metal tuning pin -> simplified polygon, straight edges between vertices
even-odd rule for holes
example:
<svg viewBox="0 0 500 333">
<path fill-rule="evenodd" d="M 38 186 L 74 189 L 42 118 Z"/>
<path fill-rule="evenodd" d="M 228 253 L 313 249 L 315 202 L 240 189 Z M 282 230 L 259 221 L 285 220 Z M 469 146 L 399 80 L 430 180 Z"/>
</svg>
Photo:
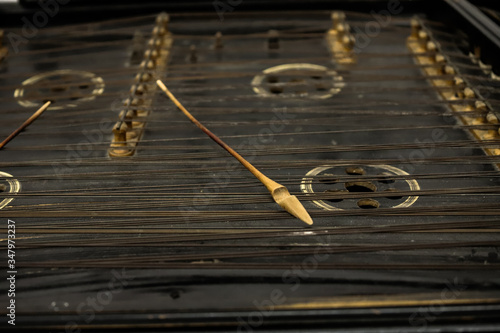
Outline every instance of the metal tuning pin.
<svg viewBox="0 0 500 333">
<path fill-rule="evenodd" d="M 168 25 L 170 21 L 170 18 L 168 14 L 164 12 L 163 12 L 159 14 L 156 19 L 156 25 L 163 28 L 168 34 Z"/>
<path fill-rule="evenodd" d="M 149 49 L 145 51 L 144 55 L 144 59 L 148 59 L 154 61 L 159 58 L 159 54 L 158 50 L 153 49 Z"/>
<path fill-rule="evenodd" d="M 418 18 L 412 18 L 410 23 L 411 27 L 411 33 L 410 38 L 417 39 L 418 37 L 419 32 L 421 31 L 422 27 Z"/>
<path fill-rule="evenodd" d="M 464 94 L 463 92 L 465 87 L 465 83 L 463 79 L 461 77 L 457 76 L 455 76 L 453 80 L 453 86 L 454 86 L 456 90 L 455 97 L 462 98 L 464 98 Z"/>
<path fill-rule="evenodd" d="M 195 64 L 193 63 L 197 63 L 198 59 L 197 53 L 197 49 L 195 45 L 191 45 L 189 49 L 189 62 Z"/>
<path fill-rule="evenodd" d="M 337 23 L 337 27 L 336 32 L 337 30 L 336 38 L 338 42 L 342 43 L 343 41 L 344 36 L 349 32 L 350 28 L 346 23 L 339 23 L 338 25 Z"/>
<path fill-rule="evenodd" d="M 276 30 L 269 30 L 268 33 L 268 49 L 271 50 L 276 50 L 280 48 L 279 37 L 279 32 Z"/>
<path fill-rule="evenodd" d="M 469 87 L 465 87 L 463 90 L 463 95 L 465 99 L 475 99 L 476 97 L 476 95 L 474 91 Z"/>
<path fill-rule="evenodd" d="M 475 103 L 475 109 L 479 111 L 488 111 L 488 107 L 487 106 L 485 102 L 484 104 L 484 102 L 480 100 L 476 100 Z"/>
<path fill-rule="evenodd" d="M 447 75 L 454 75 L 456 74 L 456 70 L 454 69 L 455 68 L 449 65 L 446 65 L 444 68 L 444 73 Z"/>
<path fill-rule="evenodd" d="M 141 64 L 141 68 L 144 70 L 154 70 L 156 66 L 155 61 L 151 59 L 147 60 L 144 60 Z"/>
<path fill-rule="evenodd" d="M 133 113 L 131 113 L 131 111 L 124 110 L 120 112 L 120 116 L 123 120 L 123 122 L 126 126 L 128 130 L 133 130 L 133 126 L 132 121 L 134 117 L 133 118 Z"/>
<path fill-rule="evenodd" d="M 445 56 L 443 54 L 439 53 L 437 53 L 436 55 L 435 53 L 434 61 L 436 64 L 441 65 L 439 68 L 440 74 L 444 74 L 444 66 L 445 66 L 447 61 Z"/>
<path fill-rule="evenodd" d="M 338 25 L 339 25 L 345 22 L 345 20 L 346 16 L 344 12 L 339 11 L 335 11 L 331 13 L 332 28 L 330 29 L 335 30 L 337 30 Z"/>
<path fill-rule="evenodd" d="M 428 41 L 426 47 L 427 51 L 431 54 L 429 56 L 431 62 L 435 62 L 436 58 L 436 53 L 437 55 L 438 49 L 436 43 L 432 41 Z"/>
<path fill-rule="evenodd" d="M 132 66 L 140 64 L 143 58 L 142 56 L 144 49 L 144 45 L 146 41 L 146 40 L 143 33 L 139 31 L 136 31 L 132 40 L 132 52 L 130 58 L 130 65 Z"/>
<path fill-rule="evenodd" d="M 355 62 L 354 55 L 354 49 L 356 40 L 351 31 L 350 25 L 346 21 L 346 16 L 344 12 L 338 11 L 331 12 L 332 27 L 327 34 L 327 38 L 334 61 L 343 64 L 351 64 Z"/>
<path fill-rule="evenodd" d="M 142 84 L 138 84 L 131 87 L 130 92 L 131 95 L 139 96 L 143 96 L 146 93 L 147 89 L 146 85 L 141 83 Z"/>
<path fill-rule="evenodd" d="M 122 119 L 126 125 L 128 130 L 133 130 L 134 128 L 135 123 L 134 121 L 137 116 L 137 111 L 136 109 L 132 107 L 130 99 L 128 99 L 125 104 L 126 109 L 120 112 L 120 119 Z"/>
<path fill-rule="evenodd" d="M 135 110 L 136 112 L 136 116 L 139 117 L 143 117 L 147 115 L 147 112 L 140 109 L 142 108 L 144 104 L 144 100 L 139 98 L 133 98 L 128 105 L 128 107 Z"/>
<path fill-rule="evenodd" d="M 134 150 L 129 147 L 127 136 L 127 125 L 123 122 L 117 122 L 113 128 L 113 140 L 111 146 L 109 150 L 109 155 L 113 157 L 121 157 L 130 156 L 134 154 Z"/>
<path fill-rule="evenodd" d="M 150 49 L 159 50 L 161 48 L 162 44 L 162 43 L 161 39 L 155 38 L 153 38 L 148 41 L 148 48 Z"/>
<path fill-rule="evenodd" d="M 349 52 L 353 51 L 355 44 L 355 37 L 351 34 L 347 34 L 349 35 L 344 36 L 342 42 L 347 52 Z"/>
<path fill-rule="evenodd" d="M 153 36 L 158 37 L 162 37 L 166 35 L 167 33 L 166 29 L 160 26 L 156 26 L 153 30 Z"/>
<path fill-rule="evenodd" d="M 493 124 L 499 124 L 499 120 L 497 116 L 492 112 L 490 111 L 487 115 L 487 119 L 488 123 Z"/>
<path fill-rule="evenodd" d="M 418 41 L 421 51 L 423 52 L 427 51 L 427 48 L 429 40 L 429 36 L 427 32 L 422 30 L 418 32 Z"/>
<path fill-rule="evenodd" d="M 162 37 L 166 36 L 169 32 L 168 30 L 168 26 L 170 19 L 169 15 L 168 14 L 163 12 L 163 13 L 159 14 L 156 19 L 156 25 L 153 30 L 153 36 L 158 37 Z"/>
<path fill-rule="evenodd" d="M 135 81 L 138 83 L 144 83 L 149 82 L 153 79 L 153 75 L 151 73 L 147 72 L 143 73 L 140 73 L 136 75 Z"/>
<path fill-rule="evenodd" d="M 214 49 L 222 49 L 224 45 L 223 44 L 222 38 L 222 34 L 219 30 L 215 35 Z"/>
</svg>

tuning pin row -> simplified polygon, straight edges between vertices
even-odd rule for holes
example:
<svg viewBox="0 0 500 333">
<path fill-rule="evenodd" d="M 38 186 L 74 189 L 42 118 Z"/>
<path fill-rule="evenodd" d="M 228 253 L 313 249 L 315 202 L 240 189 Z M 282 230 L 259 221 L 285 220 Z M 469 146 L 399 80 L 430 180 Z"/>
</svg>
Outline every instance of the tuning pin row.
<svg viewBox="0 0 500 333">
<path fill-rule="evenodd" d="M 499 125 L 499 120 L 497 116 L 487 105 L 484 101 L 480 100 L 474 89 L 467 85 L 463 78 L 459 76 L 455 76 L 451 85 L 456 92 L 450 100 L 456 99 L 460 99 L 464 100 L 464 104 L 460 105 L 452 105 L 452 108 L 458 111 L 464 112 L 461 118 L 467 125 L 484 125 L 488 124 L 495 125 Z M 500 133 L 500 127 L 493 130 L 474 129 L 470 130 L 481 140 L 498 140 Z M 496 155 L 500 155 L 500 150 L 493 148 L 484 148 L 491 154 Z M 453 70 L 453 75 L 457 72 Z M 470 111 L 470 114 L 466 113 Z"/>
<path fill-rule="evenodd" d="M 163 13 L 159 14 L 156 19 L 156 25 L 153 30 L 153 35 L 157 37 L 163 37 L 168 34 L 168 25 L 170 21 L 170 17 L 167 13 L 163 12 Z"/>
<path fill-rule="evenodd" d="M 129 98 L 125 100 L 123 104 L 124 108 L 120 113 L 120 119 L 116 124 L 113 130 L 114 137 L 109 150 L 109 155 L 115 157 L 132 156 L 139 139 L 144 129 L 145 123 L 137 119 L 139 117 L 146 117 L 148 114 L 147 110 L 150 104 L 145 97 L 149 91 L 153 89 L 155 77 L 154 72 L 158 70 L 162 70 L 161 60 L 164 56 L 164 50 L 170 46 L 167 43 L 171 38 L 168 30 L 169 18 L 168 14 L 162 13 L 156 19 L 156 23 L 151 36 L 147 43 L 147 47 L 142 56 L 142 60 L 139 67 L 139 72 L 135 78 L 135 83 L 130 87 Z"/>
<path fill-rule="evenodd" d="M 439 52 L 439 48 L 436 42 L 432 40 L 432 38 L 428 31 L 424 30 L 423 26 L 418 18 L 414 18 L 410 20 L 411 30 L 411 34 L 409 37 L 409 41 L 415 41 L 419 48 L 419 52 L 423 53 L 427 52 L 430 62 L 439 63 L 444 63 L 445 59 Z"/>
<path fill-rule="evenodd" d="M 355 42 L 355 38 L 351 31 L 351 27 L 347 22 L 345 13 L 340 11 L 335 11 L 331 13 L 332 28 L 329 31 L 329 33 L 334 42 L 334 52 L 351 52 L 354 48 Z"/>
<path fill-rule="evenodd" d="M 144 54 L 144 59 L 141 64 L 141 68 L 146 71 L 150 71 L 156 69 L 157 65 L 157 61 L 160 56 L 162 48 L 166 39 L 169 35 L 168 26 L 170 19 L 168 13 L 162 13 L 156 17 L 156 24 L 152 32 L 152 36 L 148 43 L 148 47 Z"/>
<path fill-rule="evenodd" d="M 280 35 L 279 31 L 275 30 L 269 30 L 267 34 L 268 35 L 267 40 L 267 46 L 268 50 L 276 50 L 280 49 Z M 187 57 L 188 62 L 193 63 L 197 63 L 199 58 L 198 55 L 198 50 L 196 45 L 192 44 L 189 48 L 189 53 Z M 222 33 L 219 31 L 214 35 L 213 50 L 220 50 L 224 48 L 223 37 Z"/>
<path fill-rule="evenodd" d="M 336 11 L 331 13 L 332 27 L 328 33 L 332 34 L 338 44 L 342 47 L 343 51 L 350 51 L 354 48 L 355 40 L 354 36 L 351 32 L 351 28 L 347 22 L 346 17 L 344 12 Z"/>
<path fill-rule="evenodd" d="M 420 22 L 417 18 L 412 18 L 410 22 L 411 28 L 411 34 L 410 38 L 414 38 L 414 39 L 418 38 L 418 35 L 422 28 L 422 26 Z"/>
<path fill-rule="evenodd" d="M 446 56 L 441 53 L 439 45 L 437 41 L 433 39 L 431 33 L 418 18 L 411 19 L 411 34 L 408 38 L 408 46 L 415 54 L 416 59 L 419 64 L 424 65 L 423 69 L 428 76 L 433 77 L 429 80 L 437 87 L 446 89 L 440 89 L 440 94 L 445 100 L 452 101 L 463 100 L 463 103 L 451 103 L 449 107 L 458 112 L 462 121 L 467 125 L 472 126 L 490 124 L 498 125 L 499 119 L 475 91 L 460 74 L 456 68 L 451 65 Z M 483 140 L 498 139 L 499 129 L 489 130 L 477 129 L 473 128 L 471 130 L 477 138 Z M 500 155 L 500 149 L 492 148 L 484 148 L 488 153 L 494 155 Z M 480 50 L 476 49 L 474 55 L 479 56 Z"/>
<path fill-rule="evenodd" d="M 499 116 L 495 114 L 491 111 L 490 110 L 487 114 L 486 118 L 487 122 L 493 125 L 500 125 L 500 124 Z M 498 135 L 500 135 L 500 126 L 499 126 L 497 130 Z"/>
<path fill-rule="evenodd" d="M 156 24 L 152 32 L 152 37 L 148 40 L 147 48 L 143 55 L 143 59 L 140 65 L 141 72 L 136 75 L 136 81 L 139 86 L 131 89 L 132 94 L 140 96 L 147 90 L 146 83 L 150 83 L 155 79 L 151 72 L 157 69 L 160 56 L 166 39 L 169 35 L 168 26 L 170 19 L 169 15 L 166 13 L 160 13 L 156 19 Z"/>
<path fill-rule="evenodd" d="M 192 64 L 196 64 L 199 60 L 199 56 L 198 49 L 196 45 L 193 44 L 189 46 L 189 52 L 187 56 L 187 61 Z M 224 46 L 223 41 L 223 36 L 221 32 L 219 30 L 214 36 L 213 49 L 217 51 L 218 51 L 222 50 Z"/>
</svg>

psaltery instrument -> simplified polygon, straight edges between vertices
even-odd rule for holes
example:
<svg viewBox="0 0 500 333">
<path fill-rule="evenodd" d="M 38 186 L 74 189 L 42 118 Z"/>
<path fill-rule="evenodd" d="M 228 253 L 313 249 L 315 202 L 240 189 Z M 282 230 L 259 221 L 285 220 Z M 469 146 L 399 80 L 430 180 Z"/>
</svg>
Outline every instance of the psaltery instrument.
<svg viewBox="0 0 500 333">
<path fill-rule="evenodd" d="M 29 0 L 0 3 L 0 180 L 0 245 L 4 274 L 0 287 L 1 331 L 72 332 L 258 332 L 500 332 L 499 250 L 500 246 L 500 112 L 500 16 L 497 6 L 486 1 L 447 0 L 438 2 L 420 1 L 154 1 L 134 2 Z"/>
</svg>

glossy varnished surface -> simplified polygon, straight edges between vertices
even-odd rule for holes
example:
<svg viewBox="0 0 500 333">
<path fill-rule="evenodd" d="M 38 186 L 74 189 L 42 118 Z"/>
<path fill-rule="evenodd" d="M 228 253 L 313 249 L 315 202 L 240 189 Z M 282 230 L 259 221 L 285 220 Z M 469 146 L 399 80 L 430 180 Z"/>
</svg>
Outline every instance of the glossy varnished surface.
<svg viewBox="0 0 500 333">
<path fill-rule="evenodd" d="M 351 64 L 340 64 L 331 53 L 326 37 L 331 25 L 329 13 L 244 13 L 221 20 L 213 15 L 172 15 L 169 27 L 173 40 L 166 71 L 151 73 L 163 81 L 193 115 L 269 177 L 284 185 L 302 201 L 316 223 L 310 228 L 280 209 L 260 182 L 197 129 L 157 90 L 149 90 L 142 98 L 152 101 L 144 132 L 134 156 L 112 159 L 108 153 L 113 131 L 140 65 L 134 56 L 143 53 L 155 23 L 155 15 L 94 24 L 49 28 L 0 65 L 1 137 L 5 137 L 34 112 L 44 93 L 56 102 L 41 117 L 0 152 L 0 171 L 13 175 L 22 189 L 0 213 L 0 219 L 17 221 L 18 313 L 25 315 L 24 325 L 47 325 L 61 330 L 71 321 L 82 327 L 118 328 L 118 324 L 151 326 L 188 325 L 197 322 L 238 327 L 247 323 L 247 315 L 273 298 L 270 323 L 287 323 L 310 320 L 343 322 L 342 315 L 367 316 L 351 309 L 381 308 L 383 320 L 414 328 L 407 319 L 425 304 L 440 303 L 442 290 L 453 290 L 454 299 L 442 304 L 444 313 L 463 313 L 462 305 L 481 304 L 482 313 L 474 307 L 470 316 L 489 318 L 499 299 L 494 287 L 498 280 L 498 157 L 487 156 L 476 141 L 427 79 L 405 43 L 410 33 L 410 17 L 397 16 L 364 44 L 360 38 Z M 455 28 L 429 22 L 449 59 L 475 90 L 491 92 L 486 98 L 495 107 L 497 84 L 450 40 Z M 113 297 L 91 320 L 85 316 L 87 298 L 112 289 Z M 32 98 L 13 97 L 24 81 L 49 71 L 51 80 L 25 90 Z M 369 16 L 349 11 L 346 18 L 354 33 L 366 28 Z M 279 47 L 269 49 L 269 30 L 279 30 Z M 214 35 L 221 31 L 223 47 L 216 47 Z M 119 279 L 121 288 L 108 287 Z"/>
</svg>

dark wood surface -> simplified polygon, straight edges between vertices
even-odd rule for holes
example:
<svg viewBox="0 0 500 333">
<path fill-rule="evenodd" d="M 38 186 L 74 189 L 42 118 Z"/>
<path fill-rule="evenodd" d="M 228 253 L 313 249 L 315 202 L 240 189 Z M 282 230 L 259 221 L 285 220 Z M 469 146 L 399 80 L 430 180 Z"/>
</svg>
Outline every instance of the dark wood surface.
<svg viewBox="0 0 500 333">
<path fill-rule="evenodd" d="M 134 35 L 140 32 L 147 41 L 154 26 L 155 15 L 74 25 L 48 26 L 0 64 L 0 138 L 6 137 L 37 109 L 23 102 L 42 103 L 48 93 L 60 109 L 50 109 L 0 152 L 0 171 L 11 174 L 23 186 L 12 202 L 0 212 L 3 227 L 9 219 L 16 221 L 17 323 L 22 328 L 62 332 L 69 328 L 96 330 L 175 330 L 211 327 L 227 331 L 256 329 L 334 327 L 360 331 L 378 327 L 408 332 L 436 329 L 454 331 L 465 325 L 486 330 L 496 327 L 499 298 L 498 220 L 499 158 L 484 155 L 485 144 L 476 141 L 425 77 L 406 45 L 412 11 L 396 15 L 355 54 L 356 64 L 344 65 L 333 59 L 324 35 L 331 25 L 329 11 L 240 13 L 237 8 L 221 22 L 217 13 L 172 14 L 169 28 L 174 39 L 166 71 L 156 73 L 192 114 L 265 173 L 300 198 L 316 223 L 310 228 L 280 209 L 257 180 L 195 127 L 156 89 L 143 96 L 152 103 L 140 143 L 133 157 L 109 158 L 108 151 L 114 127 L 139 67 L 131 55 L 142 50 Z M 428 21 L 449 60 L 476 90 L 485 94 L 492 108 L 498 105 L 498 86 L 463 51 L 467 39 L 458 28 Z M 265 78 L 263 88 L 271 92 L 269 97 L 255 94 L 250 82 L 269 67 L 294 63 L 308 63 L 326 67 L 344 85 L 328 99 L 310 98 L 324 92 L 325 76 L 318 87 L 318 72 L 276 75 L 285 85 L 284 92 L 271 91 L 277 77 Z M 87 78 L 59 77 L 24 91 L 33 98 L 13 98 L 14 91 L 33 75 L 65 69 L 95 73 L 105 84 L 103 92 L 88 102 L 73 95 L 88 97 L 93 88 Z M 365 29 L 372 16 L 362 12 L 346 12 L 353 32 Z M 325 165 L 331 166 L 311 181 L 315 194 L 305 195 L 300 186 L 309 171 Z M 408 208 L 393 208 L 411 197 L 410 181 L 418 183 L 422 195 Z M 91 313 L 87 301 L 112 291 L 112 299 Z M 341 193 L 354 181 L 374 183 L 378 191 L 366 193 L 364 187 Z M 268 50 L 268 31 L 274 29 L 281 32 L 279 49 Z M 380 178 L 386 164 L 409 175 L 389 175 L 393 182 Z M 356 202 L 369 198 L 379 201 L 380 208 L 362 210 Z M 214 49 L 215 32 L 222 31 L 224 48 Z M 312 202 L 320 199 L 339 210 L 325 210 Z M 383 194 L 389 187 L 401 192 L 399 200 Z M 348 174 L 348 167 L 364 168 L 365 175 Z M 196 63 L 192 63 L 191 45 L 197 46 Z M 22 36 L 20 26 L 4 29 Z M 76 93 L 59 88 L 63 86 L 76 86 Z M 276 298 L 271 310 L 259 310 Z M 122 285 L 110 287 L 121 276 Z M 0 247 L 7 252 L 4 236 Z"/>
</svg>

